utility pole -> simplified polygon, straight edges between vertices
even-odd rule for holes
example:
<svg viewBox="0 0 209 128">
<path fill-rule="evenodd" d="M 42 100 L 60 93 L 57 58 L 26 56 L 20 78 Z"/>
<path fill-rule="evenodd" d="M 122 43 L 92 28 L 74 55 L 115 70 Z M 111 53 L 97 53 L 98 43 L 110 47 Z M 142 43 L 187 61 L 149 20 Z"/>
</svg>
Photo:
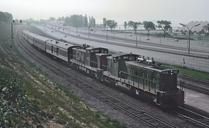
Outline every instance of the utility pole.
<svg viewBox="0 0 209 128">
<path fill-rule="evenodd" d="M 191 43 L 190 45 L 191 37 L 190 39 L 191 35 L 191 30 L 189 28 L 188 32 L 189 30 L 189 35 L 188 48 L 188 54 L 190 54 L 190 47 Z"/>
<path fill-rule="evenodd" d="M 88 40 L 90 36 L 90 26 L 88 26 Z"/>
<path fill-rule="evenodd" d="M 106 30 L 106 42 L 108 39 L 108 27 Z"/>
<path fill-rule="evenodd" d="M 191 27 L 188 26 L 184 24 L 181 23 L 179 24 L 188 30 L 189 37 L 188 42 L 188 54 L 190 54 L 190 50 L 191 52 L 190 47 L 191 43 L 190 45 L 191 37 L 190 39 L 191 35 L 191 32 L 193 28 L 199 26 L 201 24 L 197 24 Z"/>
<path fill-rule="evenodd" d="M 15 39 L 14 38 L 14 34 L 13 25 L 13 23 L 16 21 L 12 20 L 11 25 L 11 40 Z"/>
</svg>

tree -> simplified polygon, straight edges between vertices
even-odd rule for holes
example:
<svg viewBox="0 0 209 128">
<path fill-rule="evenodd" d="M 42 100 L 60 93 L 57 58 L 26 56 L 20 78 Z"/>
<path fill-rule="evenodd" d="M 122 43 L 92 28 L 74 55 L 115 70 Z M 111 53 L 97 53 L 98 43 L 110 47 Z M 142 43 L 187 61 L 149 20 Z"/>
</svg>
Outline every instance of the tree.
<svg viewBox="0 0 209 128">
<path fill-rule="evenodd" d="M 128 25 L 126 21 L 124 23 L 124 28 L 126 31 L 127 25 Z"/>
<path fill-rule="evenodd" d="M 64 17 L 60 17 L 59 16 L 58 21 L 64 21 L 66 19 Z"/>
<path fill-rule="evenodd" d="M 89 27 L 95 27 L 96 25 L 96 21 L 94 17 L 89 17 Z"/>
<path fill-rule="evenodd" d="M 50 17 L 49 20 L 53 21 L 57 20 L 53 17 Z"/>
<path fill-rule="evenodd" d="M 200 41 L 202 39 L 201 36 L 202 34 L 206 34 L 205 33 L 204 29 L 202 29 L 198 32 L 197 33 L 199 37 L 198 38 Z"/>
<path fill-rule="evenodd" d="M 157 29 L 155 28 L 155 24 L 153 22 L 149 21 L 144 21 L 143 24 L 146 31 L 147 29 L 148 35 L 147 33 L 148 37 L 148 41 L 149 39 L 150 31 L 153 30 Z"/>
<path fill-rule="evenodd" d="M 10 23 L 12 21 L 13 17 L 10 13 L 4 12 L 0 12 L 0 21 L 7 22 L 5 23 Z"/>
<path fill-rule="evenodd" d="M 138 26 L 142 24 L 139 22 L 129 21 L 128 24 L 128 26 L 133 28 L 135 34 L 136 34 Z"/>
<path fill-rule="evenodd" d="M 85 15 L 84 20 L 84 26 L 87 27 L 88 25 L 88 20 L 87 15 Z"/>
<path fill-rule="evenodd" d="M 113 28 L 116 28 L 117 24 L 117 22 L 113 20 L 108 20 L 107 19 L 106 24 L 111 30 L 111 32 Z"/>
<path fill-rule="evenodd" d="M 106 30 L 107 25 L 107 21 L 106 18 L 103 18 L 103 26 Z"/>
<path fill-rule="evenodd" d="M 71 15 L 70 17 L 66 17 L 64 23 L 64 25 L 69 25 L 75 27 L 87 27 L 88 25 L 88 19 L 86 14 L 85 16 L 79 15 Z"/>
<path fill-rule="evenodd" d="M 203 27 L 203 28 L 206 34 L 209 35 L 209 24 L 208 24 Z"/>
<path fill-rule="evenodd" d="M 164 33 L 164 39 L 165 37 L 167 32 L 172 29 L 171 24 L 171 22 L 170 21 L 162 20 L 161 21 L 157 21 L 158 25 L 158 29 L 159 27 Z"/>
</svg>

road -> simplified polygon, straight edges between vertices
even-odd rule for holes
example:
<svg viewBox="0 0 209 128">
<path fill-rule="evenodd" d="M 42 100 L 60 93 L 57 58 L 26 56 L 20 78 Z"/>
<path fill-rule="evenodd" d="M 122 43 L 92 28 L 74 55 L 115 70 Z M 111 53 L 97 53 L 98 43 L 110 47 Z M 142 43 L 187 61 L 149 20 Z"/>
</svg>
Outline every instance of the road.
<svg viewBox="0 0 209 128">
<path fill-rule="evenodd" d="M 171 53 L 179 55 L 192 56 L 200 57 L 209 58 L 209 49 L 206 49 L 209 47 L 203 46 L 201 44 L 201 49 L 200 51 L 200 47 L 195 47 L 195 49 L 192 49 L 191 55 L 187 53 L 187 48 L 171 45 L 165 44 L 161 44 L 149 42 L 139 41 L 134 40 L 125 38 L 117 37 L 112 35 L 110 36 L 106 35 L 98 34 L 100 32 L 96 32 L 96 35 L 94 30 L 94 32 L 86 32 L 87 31 L 82 29 L 77 30 L 73 30 L 74 28 L 65 27 L 61 29 L 62 28 L 55 27 L 51 25 L 46 25 L 49 29 L 53 29 L 54 31 L 58 31 L 67 35 L 70 35 L 75 37 L 80 36 L 78 37 L 87 40 L 91 40 L 99 42 L 114 44 L 122 46 L 130 47 L 139 48 L 146 50 L 159 51 L 157 52 Z M 86 31 L 84 32 L 82 31 Z"/>
<path fill-rule="evenodd" d="M 118 51 L 128 53 L 133 53 L 146 56 L 147 57 L 153 57 L 155 60 L 163 63 L 172 64 L 183 66 L 190 68 L 196 69 L 198 70 L 205 71 L 209 72 L 209 60 L 207 57 L 205 58 L 196 57 L 184 55 L 180 55 L 167 52 L 161 52 L 154 50 L 147 49 L 147 47 L 149 48 L 150 46 L 146 46 L 146 51 L 145 48 L 141 45 L 139 46 L 133 45 L 130 47 L 123 45 L 124 46 L 118 45 L 122 43 L 120 42 L 117 43 L 119 44 L 108 43 L 110 42 L 100 39 L 100 41 L 97 40 L 95 41 L 96 38 L 87 37 L 89 36 L 84 34 L 79 34 L 75 32 L 69 32 L 69 34 L 65 34 L 61 32 L 55 30 L 45 26 L 36 25 L 37 29 L 38 28 L 47 34 L 56 38 L 65 40 L 69 42 L 80 44 L 88 44 L 97 47 L 104 47 L 114 51 Z M 176 50 L 161 48 L 160 47 L 161 50 L 174 51 L 177 53 L 180 53 L 180 51 Z M 71 36 L 68 35 L 71 34 Z"/>
<path fill-rule="evenodd" d="M 129 44 L 131 43 L 135 45 L 136 43 L 142 45 L 148 45 L 153 47 L 168 48 L 179 50 L 187 52 L 188 51 L 187 44 L 188 46 L 188 41 L 186 40 L 181 40 L 177 41 L 173 39 L 169 38 L 165 38 L 157 37 L 150 36 L 149 40 L 147 40 L 147 36 L 143 34 L 144 35 L 141 35 L 137 34 L 137 35 L 129 33 L 121 33 L 117 32 L 105 31 L 97 29 L 92 30 L 94 31 L 89 31 L 85 28 L 81 28 L 79 29 L 72 27 L 63 26 L 55 24 L 47 24 L 48 27 L 66 32 L 73 34 L 74 32 L 74 34 L 87 35 L 92 37 L 90 38 L 97 38 L 114 41 L 119 42 L 127 43 Z M 199 53 L 209 55 L 209 42 L 197 41 L 193 41 L 192 39 L 191 44 L 191 53 Z"/>
</svg>

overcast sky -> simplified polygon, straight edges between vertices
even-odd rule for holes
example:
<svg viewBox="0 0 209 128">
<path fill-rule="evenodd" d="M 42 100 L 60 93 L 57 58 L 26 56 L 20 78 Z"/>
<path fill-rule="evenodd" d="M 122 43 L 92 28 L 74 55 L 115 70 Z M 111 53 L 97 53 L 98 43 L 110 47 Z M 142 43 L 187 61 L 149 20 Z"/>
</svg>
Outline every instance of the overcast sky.
<svg viewBox="0 0 209 128">
<path fill-rule="evenodd" d="M 182 22 L 186 23 L 192 20 L 199 20 L 197 21 L 204 20 L 202 21 L 209 20 L 209 0 L 0 0 L 0 11 L 6 11 L 12 13 L 15 18 L 22 19 L 32 18 L 39 19 L 43 18 L 44 19 L 48 18 L 54 16 L 52 17 L 68 16 L 72 14 L 86 14 L 90 16 L 94 16 L 100 23 L 103 17 L 104 17 L 116 20 L 120 23 L 123 23 L 124 20 L 139 20 L 137 21 L 150 20 L 154 21 L 162 19 L 170 20 L 174 22 Z"/>
</svg>

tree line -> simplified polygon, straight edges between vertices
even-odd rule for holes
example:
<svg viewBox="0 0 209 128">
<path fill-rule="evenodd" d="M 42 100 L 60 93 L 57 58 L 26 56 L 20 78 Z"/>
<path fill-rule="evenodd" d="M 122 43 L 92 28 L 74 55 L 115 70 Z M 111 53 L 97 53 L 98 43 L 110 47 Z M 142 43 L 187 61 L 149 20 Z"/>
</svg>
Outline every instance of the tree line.
<svg viewBox="0 0 209 128">
<path fill-rule="evenodd" d="M 13 18 L 12 14 L 11 14 L 7 12 L 0 12 L 0 21 L 10 23 L 11 22 Z"/>
<path fill-rule="evenodd" d="M 106 29 L 110 28 L 112 32 L 112 29 L 117 27 L 117 22 L 116 21 L 104 18 L 103 19 L 103 27 Z"/>
<path fill-rule="evenodd" d="M 157 25 L 156 25 L 151 21 L 138 22 L 134 21 L 125 21 L 124 24 L 125 31 L 127 28 L 128 27 L 132 28 L 135 34 L 136 34 L 139 26 L 143 26 L 148 33 L 148 35 L 150 31 L 155 30 L 157 29 L 155 28 L 157 28 L 161 29 L 164 33 L 164 37 L 165 37 L 168 31 L 172 31 L 171 22 L 169 21 L 163 20 L 159 20 L 158 22 L 157 20 Z M 117 22 L 113 20 L 109 20 L 111 19 L 107 20 L 106 18 L 103 18 L 103 26 L 106 30 L 106 28 L 110 28 L 110 30 L 111 30 L 117 27 Z"/>
<path fill-rule="evenodd" d="M 124 27 L 125 31 L 128 27 L 133 29 L 134 33 L 136 34 L 139 27 L 144 27 L 148 34 L 149 36 L 150 31 L 152 31 L 158 29 L 162 30 L 163 31 L 164 39 L 168 33 L 173 31 L 171 30 L 173 29 L 171 25 L 172 25 L 171 21 L 163 20 L 158 20 L 156 24 L 151 21 L 147 21 L 141 22 L 135 21 L 129 20 L 131 21 L 125 21 L 123 25 L 124 25 Z M 57 19 L 60 20 L 64 21 L 64 25 L 67 25 L 75 27 L 86 27 L 91 28 L 96 26 L 96 21 L 94 17 L 87 17 L 87 15 L 79 15 L 75 14 L 68 17 L 61 17 Z M 110 29 L 111 31 L 117 27 L 118 25 L 116 21 L 111 19 L 103 18 L 103 22 L 102 25 L 105 30 L 106 30 Z M 209 33 L 209 25 L 205 26 L 204 27 L 204 31 L 205 29 L 206 33 Z M 52 17 L 50 20 L 54 20 Z"/>
<path fill-rule="evenodd" d="M 96 26 L 96 22 L 95 18 L 91 16 L 92 17 L 87 17 L 87 15 L 83 16 L 84 15 L 72 15 L 69 17 L 63 17 L 58 19 L 59 21 L 59 19 L 64 21 L 64 25 L 67 25 L 75 27 L 94 27 Z"/>
</svg>

